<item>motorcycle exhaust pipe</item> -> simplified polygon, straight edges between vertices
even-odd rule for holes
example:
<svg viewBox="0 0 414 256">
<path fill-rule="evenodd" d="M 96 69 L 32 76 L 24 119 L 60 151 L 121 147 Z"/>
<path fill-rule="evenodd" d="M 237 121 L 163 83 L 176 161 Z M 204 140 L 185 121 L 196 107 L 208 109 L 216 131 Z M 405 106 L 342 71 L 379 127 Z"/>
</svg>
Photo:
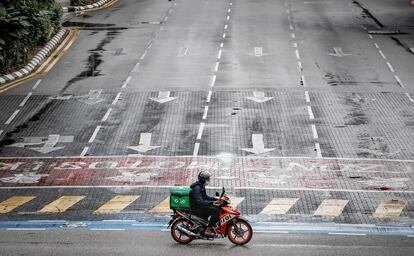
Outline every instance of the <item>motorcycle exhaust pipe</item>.
<svg viewBox="0 0 414 256">
<path fill-rule="evenodd" d="M 181 232 L 185 233 L 186 235 L 199 238 L 200 236 L 182 227 L 178 226 L 175 228 Z"/>
</svg>

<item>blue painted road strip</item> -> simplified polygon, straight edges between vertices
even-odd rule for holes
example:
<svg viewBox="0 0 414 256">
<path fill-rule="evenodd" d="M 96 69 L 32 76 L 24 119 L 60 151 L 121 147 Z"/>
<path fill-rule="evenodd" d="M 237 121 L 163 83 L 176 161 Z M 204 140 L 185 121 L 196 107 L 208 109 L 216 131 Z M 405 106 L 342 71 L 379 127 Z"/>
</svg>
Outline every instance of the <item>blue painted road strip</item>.
<svg viewBox="0 0 414 256">
<path fill-rule="evenodd" d="M 381 235 L 404 236 L 414 237 L 414 227 L 400 227 L 386 226 L 364 225 L 342 224 L 327 223 L 317 224 L 295 223 L 284 223 L 264 222 L 262 223 L 252 223 L 253 230 L 257 233 L 298 233 L 321 234 L 344 235 Z M 70 229 L 93 230 L 120 230 L 163 231 L 167 231 L 167 223 L 163 222 L 139 222 L 132 220 L 116 220 L 94 221 L 75 221 L 53 220 L 33 220 L 29 221 L 0 221 L 0 230 L 11 230 L 15 231 L 34 230 L 47 230 Z"/>
</svg>

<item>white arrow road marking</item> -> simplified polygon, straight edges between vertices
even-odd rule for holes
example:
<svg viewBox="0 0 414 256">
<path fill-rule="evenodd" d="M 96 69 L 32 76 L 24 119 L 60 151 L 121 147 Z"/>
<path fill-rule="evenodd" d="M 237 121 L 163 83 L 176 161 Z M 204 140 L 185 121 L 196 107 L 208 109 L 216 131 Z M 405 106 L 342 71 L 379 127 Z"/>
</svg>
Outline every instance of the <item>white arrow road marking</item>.
<svg viewBox="0 0 414 256">
<path fill-rule="evenodd" d="M 170 97 L 170 93 L 169 91 L 163 92 L 160 91 L 157 98 L 149 98 L 152 100 L 162 104 L 173 100 L 177 99 L 177 97 Z"/>
<path fill-rule="evenodd" d="M 254 91 L 256 92 L 253 92 L 254 97 L 245 97 L 248 99 L 254 101 L 258 103 L 263 103 L 267 101 L 271 100 L 275 97 L 267 97 L 265 96 L 265 92 L 258 91 Z"/>
<path fill-rule="evenodd" d="M 45 141 L 43 146 L 42 147 L 38 147 L 30 148 L 30 149 L 44 154 L 49 153 L 53 151 L 59 150 L 65 148 L 63 147 L 55 147 L 55 145 L 59 142 L 60 136 L 61 135 L 49 135 L 47 141 Z"/>
<path fill-rule="evenodd" d="M 137 146 L 128 146 L 127 148 L 131 149 L 132 150 L 137 151 L 141 153 L 145 153 L 145 152 L 161 147 L 159 146 L 151 146 L 151 141 L 152 133 L 141 133 L 140 136 L 139 145 Z"/>
<path fill-rule="evenodd" d="M 247 54 L 255 57 L 261 57 L 266 56 L 271 54 L 265 53 L 263 53 L 263 47 L 254 47 L 254 53 L 252 54 Z"/>
<path fill-rule="evenodd" d="M 344 53 L 341 47 L 334 47 L 333 50 L 334 48 L 334 53 L 329 53 L 327 54 L 333 56 L 338 57 L 350 56 L 353 54 L 348 53 Z"/>
<path fill-rule="evenodd" d="M 101 102 L 105 100 L 101 98 L 102 89 L 98 89 L 100 90 L 90 90 L 90 93 L 89 91 L 88 95 L 79 96 L 75 97 L 81 102 L 89 105 L 93 105 Z M 84 99 L 85 98 L 87 99 Z"/>
<path fill-rule="evenodd" d="M 275 150 L 275 148 L 265 148 L 263 138 L 263 134 L 252 134 L 252 142 L 253 148 L 242 148 L 239 150 L 243 150 L 252 153 L 256 155 L 266 153 Z"/>
</svg>

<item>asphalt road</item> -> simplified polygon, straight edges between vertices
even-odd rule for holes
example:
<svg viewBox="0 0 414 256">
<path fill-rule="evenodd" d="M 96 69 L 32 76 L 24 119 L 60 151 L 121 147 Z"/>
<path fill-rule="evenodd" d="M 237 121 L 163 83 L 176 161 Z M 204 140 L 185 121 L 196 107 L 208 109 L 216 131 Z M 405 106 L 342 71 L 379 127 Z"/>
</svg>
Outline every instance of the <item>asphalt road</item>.
<svg viewBox="0 0 414 256">
<path fill-rule="evenodd" d="M 245 246 L 234 246 L 226 238 L 213 241 L 194 241 L 188 245 L 180 245 L 174 242 L 168 232 L 140 232 L 118 231 L 67 231 L 61 232 L 51 231 L 33 232 L 17 231 L 0 232 L 0 242 L 2 250 L 1 255 L 201 255 L 306 255 L 338 255 L 349 256 L 354 255 L 363 256 L 368 255 L 383 256 L 396 256 L 411 255 L 414 248 L 413 238 L 378 236 L 363 236 L 319 235 L 255 234 L 251 242 Z"/>
</svg>

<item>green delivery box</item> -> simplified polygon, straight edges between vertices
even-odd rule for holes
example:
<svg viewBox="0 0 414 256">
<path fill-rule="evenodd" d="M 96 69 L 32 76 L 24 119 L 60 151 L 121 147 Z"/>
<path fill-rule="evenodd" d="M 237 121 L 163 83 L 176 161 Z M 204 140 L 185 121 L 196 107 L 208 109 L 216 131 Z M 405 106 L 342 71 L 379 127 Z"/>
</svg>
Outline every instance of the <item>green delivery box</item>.
<svg viewBox="0 0 414 256">
<path fill-rule="evenodd" d="M 185 210 L 190 209 L 189 194 L 191 190 L 191 188 L 186 186 L 184 187 L 174 187 L 170 189 L 170 208 L 173 209 L 178 209 Z"/>
</svg>

